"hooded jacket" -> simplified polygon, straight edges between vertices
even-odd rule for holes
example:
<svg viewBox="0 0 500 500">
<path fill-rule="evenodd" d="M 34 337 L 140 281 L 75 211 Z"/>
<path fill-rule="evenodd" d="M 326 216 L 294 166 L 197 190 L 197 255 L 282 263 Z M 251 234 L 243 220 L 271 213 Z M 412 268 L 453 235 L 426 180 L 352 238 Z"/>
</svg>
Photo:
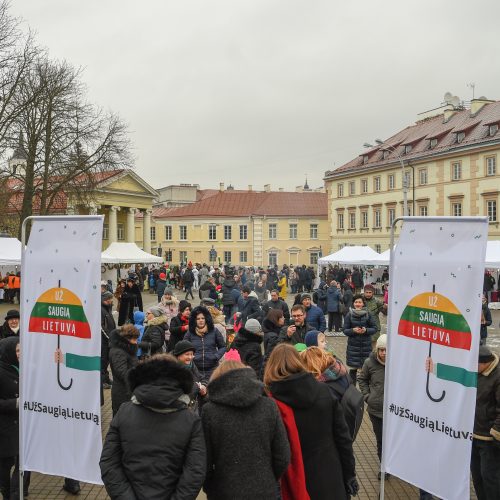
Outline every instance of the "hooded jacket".
<svg viewBox="0 0 500 500">
<path fill-rule="evenodd" d="M 222 300 L 222 304 L 225 305 L 234 305 L 235 303 L 233 296 L 232 291 L 236 284 L 235 280 L 232 278 L 226 278 L 223 283 L 221 291 L 223 295 Z"/>
<path fill-rule="evenodd" d="M 252 333 L 244 328 L 241 328 L 238 332 L 231 347 L 236 349 L 239 352 L 241 360 L 244 364 L 252 368 L 259 377 L 260 377 L 263 359 L 261 344 L 262 345 L 263 340 L 263 333 L 259 334 Z"/>
<path fill-rule="evenodd" d="M 262 310 L 259 304 L 257 294 L 253 291 L 251 291 L 247 298 L 243 300 L 242 306 L 239 310 L 241 313 L 241 320 L 244 325 L 248 319 L 256 319 L 261 322 Z"/>
<path fill-rule="evenodd" d="M 311 499 L 318 500 L 347 500 L 345 482 L 355 476 L 355 462 L 350 434 L 339 402 L 333 398 L 327 385 L 315 380 L 312 374 L 305 372 L 301 372 L 276 382 L 271 383 L 269 389 L 274 398 L 291 407 L 294 417 L 299 437 L 302 453 L 307 490 Z"/>
<path fill-rule="evenodd" d="M 145 313 L 142 311 L 138 311 L 134 312 L 134 325 L 137 329 L 139 332 L 138 343 L 140 343 L 143 337 L 144 333 L 144 325 Z M 141 357 L 142 355 L 142 349 L 138 348 L 137 353 L 137 357 Z"/>
<path fill-rule="evenodd" d="M 137 345 L 130 344 L 126 338 L 122 336 L 122 330 L 119 328 L 112 331 L 110 335 L 110 350 L 109 355 L 113 381 L 111 392 L 113 416 L 117 412 L 122 403 L 130 400 L 131 394 L 127 381 L 128 373 L 138 362 L 137 355 Z"/>
<path fill-rule="evenodd" d="M 194 500 L 200 491 L 206 472 L 205 446 L 200 417 L 187 409 L 188 395 L 192 388 L 193 379 L 189 370 L 176 361 L 164 356 L 140 364 L 129 373 L 129 382 L 133 396 L 131 401 L 125 403 L 112 421 L 103 448 L 100 463 L 103 482 L 110 497 L 115 499 L 146 500 Z"/>
<path fill-rule="evenodd" d="M 18 409 L 19 387 L 19 373 L 18 369 L 19 365 L 16 353 L 16 347 L 19 342 L 19 337 L 12 336 L 0 341 L 0 444 L 0 458 L 15 457 L 19 452 L 19 424 Z"/>
<path fill-rule="evenodd" d="M 323 332 L 326 330 L 326 324 L 325 315 L 323 311 L 317 306 L 313 304 L 308 308 L 306 308 L 306 322 L 310 325 L 316 330 Z"/>
<path fill-rule="evenodd" d="M 208 384 L 209 402 L 203 406 L 202 418 L 207 450 L 207 476 L 204 487 L 209 500 L 215 499 L 220 500 L 275 500 L 277 496 L 276 482 L 284 472 L 290 460 L 290 451 L 286 434 L 276 404 L 270 399 L 263 396 L 263 386 L 257 379 L 254 372 L 248 368 L 228 371 Z"/>
<path fill-rule="evenodd" d="M 226 346 L 223 338 L 220 332 L 214 328 L 213 320 L 208 310 L 204 307 L 199 306 L 193 309 L 189 318 L 189 328 L 183 339 L 189 341 L 195 346 L 195 351 L 194 362 L 203 377 L 208 378 L 219 362 L 226 350 Z M 196 316 L 200 313 L 204 314 L 207 328 L 207 332 L 203 335 L 196 334 Z"/>
<path fill-rule="evenodd" d="M 176 316 L 178 313 L 179 300 L 176 297 L 172 296 L 171 299 L 167 299 L 165 295 L 163 295 L 160 300 L 157 306 L 162 310 L 167 318 L 167 323 L 169 324 L 172 318 Z"/>
<path fill-rule="evenodd" d="M 372 351 L 372 337 L 377 331 L 376 325 L 370 313 L 365 309 L 358 310 L 350 309 L 349 313 L 345 316 L 344 321 L 343 333 L 348 337 L 346 361 L 347 365 L 354 368 L 361 368 L 364 362 L 370 355 Z M 353 331 L 354 327 L 362 327 L 366 328 L 366 332 L 362 334 L 358 334 Z"/>
<path fill-rule="evenodd" d="M 372 352 L 369 357 L 364 363 L 361 372 L 358 376 L 359 387 L 368 406 L 368 412 L 378 418 L 383 418 L 384 389 L 385 377 L 385 364 L 382 364 L 378 358 L 376 352 Z"/>
<path fill-rule="evenodd" d="M 164 314 L 149 320 L 144 330 L 144 334 L 141 341 L 138 345 L 142 349 L 143 355 L 151 356 L 155 354 L 163 351 L 163 347 L 165 343 L 165 333 L 167 326 L 167 318 Z"/>
<path fill-rule="evenodd" d="M 340 312 L 340 304 L 342 299 L 341 297 L 341 293 L 340 289 L 335 286 L 330 286 L 327 290 L 327 312 Z"/>
</svg>

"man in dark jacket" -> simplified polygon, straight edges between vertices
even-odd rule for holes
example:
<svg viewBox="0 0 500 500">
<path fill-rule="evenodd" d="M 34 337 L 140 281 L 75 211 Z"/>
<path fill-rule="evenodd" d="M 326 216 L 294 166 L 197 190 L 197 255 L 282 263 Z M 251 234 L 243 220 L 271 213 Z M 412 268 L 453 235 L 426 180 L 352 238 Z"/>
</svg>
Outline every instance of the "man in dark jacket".
<svg viewBox="0 0 500 500">
<path fill-rule="evenodd" d="M 191 295 L 191 298 L 194 299 L 193 292 L 192 294 L 192 289 L 194 281 L 194 275 L 192 270 L 192 266 L 191 262 L 190 262 L 183 275 L 183 281 L 186 293 L 185 300 L 188 300 L 188 296 Z"/>
<path fill-rule="evenodd" d="M 239 330 L 231 347 L 235 348 L 239 353 L 242 362 L 253 369 L 258 377 L 260 377 L 263 358 L 261 346 L 263 339 L 263 332 L 260 323 L 255 319 L 248 319 L 244 325 L 244 327 Z"/>
<path fill-rule="evenodd" d="M 284 300 L 280 298 L 278 290 L 275 289 L 271 291 L 271 300 L 267 301 L 263 306 L 263 311 L 266 316 L 270 309 L 274 309 L 281 310 L 285 319 L 285 322 L 288 323 L 290 319 L 290 313 L 288 305 Z"/>
<path fill-rule="evenodd" d="M 291 313 L 293 324 L 283 326 L 278 337 L 278 343 L 285 342 L 291 343 L 293 345 L 300 343 L 305 343 L 305 337 L 308 331 L 316 330 L 306 322 L 306 312 L 304 306 L 300 304 L 297 304 L 292 307 Z"/>
<path fill-rule="evenodd" d="M 109 363 L 109 335 L 116 327 L 116 325 L 112 313 L 113 295 L 110 291 L 106 291 L 101 294 L 101 379 L 103 388 L 109 389 L 112 383 L 109 377 L 108 369 Z"/>
<path fill-rule="evenodd" d="M 333 280 L 327 290 L 327 300 L 328 322 L 328 330 L 331 331 L 340 332 L 342 329 L 342 324 L 341 305 L 342 299 L 340 287 L 340 284 Z"/>
<path fill-rule="evenodd" d="M 167 286 L 167 280 L 166 275 L 164 272 L 160 273 L 156 284 L 156 290 L 158 301 L 159 303 L 164 294 L 164 292 Z"/>
<path fill-rule="evenodd" d="M 310 325 L 316 330 L 323 332 L 326 330 L 326 323 L 325 316 L 322 310 L 317 306 L 312 303 L 311 295 L 309 293 L 305 293 L 301 295 L 301 302 L 305 309 L 307 316 L 307 323 Z"/>
<path fill-rule="evenodd" d="M 238 309 L 239 315 L 243 324 L 249 319 L 255 319 L 261 322 L 262 316 L 262 310 L 259 304 L 258 298 L 256 292 L 250 290 L 250 288 L 245 286 L 242 291 L 242 295 L 241 299 L 238 304 Z"/>
<path fill-rule="evenodd" d="M 355 267 L 353 270 L 351 277 L 352 283 L 354 284 L 355 288 L 355 292 L 356 294 L 361 293 L 362 290 L 364 285 L 362 273 L 359 269 Z"/>
<path fill-rule="evenodd" d="M 160 355 L 143 362 L 129 373 L 129 384 L 132 391 L 132 400 L 124 404 L 112 422 L 104 444 L 100 462 L 103 481 L 110 498 L 145 499 L 196 499 L 204 481 L 206 470 L 206 450 L 200 417 L 188 409 L 189 397 L 193 384 L 192 373 L 170 355 Z M 161 475 L 155 471 L 165 471 Z"/>
<path fill-rule="evenodd" d="M 5 321 L 0 330 L 0 339 L 7 338 L 11 336 L 19 336 L 19 324 L 20 314 L 18 310 L 12 309 L 6 312 Z"/>
<path fill-rule="evenodd" d="M 221 291 L 223 295 L 222 298 L 223 311 L 226 320 L 226 324 L 229 324 L 231 321 L 232 311 L 235 304 L 234 297 L 232 291 L 236 286 L 235 280 L 231 276 L 224 279 Z"/>
</svg>

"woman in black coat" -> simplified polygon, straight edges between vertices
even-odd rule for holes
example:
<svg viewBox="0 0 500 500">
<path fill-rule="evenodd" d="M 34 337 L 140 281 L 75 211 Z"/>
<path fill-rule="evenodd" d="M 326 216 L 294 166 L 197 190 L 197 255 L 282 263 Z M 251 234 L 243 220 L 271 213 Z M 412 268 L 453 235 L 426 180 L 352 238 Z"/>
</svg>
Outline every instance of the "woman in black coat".
<svg viewBox="0 0 500 500">
<path fill-rule="evenodd" d="M 179 305 L 178 314 L 171 319 L 169 328 L 170 334 L 167 350 L 169 353 L 173 352 L 175 347 L 177 343 L 181 341 L 184 337 L 189 328 L 189 319 L 191 311 L 191 304 L 185 300 L 180 300 Z"/>
<path fill-rule="evenodd" d="M 238 332 L 231 347 L 235 349 L 239 352 L 241 361 L 246 365 L 254 369 L 257 376 L 260 376 L 263 362 L 263 358 L 261 346 L 263 341 L 263 333 L 259 322 L 255 319 L 250 319 L 246 321 L 244 328 L 241 328 Z"/>
<path fill-rule="evenodd" d="M 254 372 L 238 361 L 226 361 L 215 370 L 208 386 L 209 400 L 203 408 L 202 419 L 207 451 L 207 475 L 204 486 L 208 499 L 221 500 L 273 500 L 277 498 L 277 482 L 286 469 L 290 460 L 290 450 L 285 430 L 275 403 L 264 396 L 262 384 L 258 381 Z"/>
<path fill-rule="evenodd" d="M 124 324 L 128 321 L 133 324 L 134 320 L 133 315 L 135 306 L 141 311 L 143 310 L 142 298 L 140 290 L 138 286 L 132 278 L 128 278 L 126 283 L 126 287 L 121 294 L 120 300 L 118 324 L 120 326 Z"/>
<path fill-rule="evenodd" d="M 166 315 L 164 315 L 162 310 L 158 307 L 152 307 L 147 310 L 145 318 L 146 318 L 146 324 L 142 338 L 138 345 L 141 349 L 144 357 L 148 357 L 158 353 L 163 352 L 163 348 L 165 344 L 165 333 L 168 328 L 168 321 Z"/>
<path fill-rule="evenodd" d="M 273 398 L 277 400 L 282 417 L 286 419 L 288 433 L 292 454 L 292 465 L 302 462 L 305 475 L 305 487 L 310 498 L 316 500 L 347 500 L 348 496 L 357 494 L 358 488 L 355 471 L 355 462 L 350 434 L 339 402 L 331 396 L 330 391 L 326 384 L 318 382 L 311 373 L 306 372 L 298 352 L 290 345 L 280 344 L 273 351 L 266 366 L 264 381 Z M 292 494 L 304 490 L 304 484 L 293 471 L 288 470 L 286 479 L 292 484 Z M 282 498 L 294 498 L 286 492 L 289 491 L 282 482 Z M 299 465 L 297 471 L 303 470 Z"/>
<path fill-rule="evenodd" d="M 109 357 L 113 381 L 111 393 L 113 416 L 117 413 L 122 403 L 130 400 L 131 394 L 127 381 L 128 373 L 138 362 L 137 355 L 137 340 L 139 336 L 139 332 L 134 325 L 127 324 L 120 327 L 110 333 L 110 346 Z"/>
<path fill-rule="evenodd" d="M 270 309 L 267 314 L 262 324 L 262 328 L 264 335 L 264 347 L 265 357 L 268 358 L 274 348 L 277 344 L 281 329 L 285 323 L 285 319 L 282 311 L 277 309 Z"/>
<path fill-rule="evenodd" d="M 141 363 L 129 372 L 129 383 L 133 394 L 132 401 L 123 404 L 111 423 L 103 448 L 100 463 L 103 482 L 111 499 L 142 499 L 155 500 L 172 499 L 195 500 L 201 488 L 206 472 L 206 453 L 201 421 L 197 414 L 188 410 L 189 395 L 193 382 L 191 373 L 170 355 L 160 354 Z"/>
<path fill-rule="evenodd" d="M 346 364 L 351 368 L 349 372 L 354 384 L 356 384 L 357 370 L 363 367 L 364 362 L 370 355 L 372 351 L 372 337 L 377 331 L 377 327 L 371 315 L 365 307 L 365 301 L 363 295 L 354 295 L 353 306 L 346 315 L 344 319 L 343 333 L 350 338 L 348 338 L 346 358 Z"/>
</svg>

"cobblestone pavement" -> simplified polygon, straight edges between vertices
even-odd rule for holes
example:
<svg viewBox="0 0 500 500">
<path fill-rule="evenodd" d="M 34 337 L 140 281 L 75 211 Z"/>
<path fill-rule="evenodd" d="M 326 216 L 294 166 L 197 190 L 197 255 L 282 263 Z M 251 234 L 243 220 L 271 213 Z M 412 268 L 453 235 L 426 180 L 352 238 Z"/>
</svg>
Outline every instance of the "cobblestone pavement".
<svg viewBox="0 0 500 500">
<path fill-rule="evenodd" d="M 360 490 L 358 497 L 361 500 L 373 500 L 378 498 L 379 484 L 377 477 L 379 466 L 374 437 L 367 411 L 353 448 L 356 456 L 356 467 Z M 35 500 L 69 499 L 73 497 L 62 490 L 63 478 L 33 473 L 29 493 L 29 498 Z M 386 488 L 385 497 L 390 500 L 419 499 L 418 489 L 395 477 L 391 477 L 385 484 Z M 82 483 L 82 488 L 79 498 L 84 499 L 109 499 L 103 487 Z M 499 327 L 500 311 L 492 311 L 493 323 L 493 328 L 489 328 L 489 336 L 488 343 L 498 350 L 500 343 L 500 331 Z M 102 410 L 102 425 L 104 438 L 110 422 L 112 414 L 111 410 L 110 391 L 105 390 L 105 404 Z M 346 345 L 346 337 L 328 338 L 329 346 L 343 359 L 345 355 Z M 146 293 L 142 295 L 146 308 L 156 302 L 153 295 Z M 19 307 L 0 303 L 0 319 L 2 320 L 7 310 Z M 476 498 L 471 484 L 471 500 Z M 207 499 L 204 494 L 200 493 L 198 500 Z M 199 301 L 195 299 L 192 303 L 196 305 Z M 383 316 L 381 326 L 385 327 Z M 179 292 L 177 297 L 182 298 Z"/>
</svg>

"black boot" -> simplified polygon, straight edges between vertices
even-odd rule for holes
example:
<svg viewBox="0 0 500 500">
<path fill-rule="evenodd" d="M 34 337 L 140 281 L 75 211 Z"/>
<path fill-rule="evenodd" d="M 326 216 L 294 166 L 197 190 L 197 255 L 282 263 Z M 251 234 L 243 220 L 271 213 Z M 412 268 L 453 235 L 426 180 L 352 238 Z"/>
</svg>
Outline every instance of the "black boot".
<svg viewBox="0 0 500 500">
<path fill-rule="evenodd" d="M 64 480 L 63 489 L 69 493 L 70 493 L 74 495 L 80 494 L 79 493 L 81 489 L 79 481 L 68 478 L 64 478 Z"/>
</svg>

